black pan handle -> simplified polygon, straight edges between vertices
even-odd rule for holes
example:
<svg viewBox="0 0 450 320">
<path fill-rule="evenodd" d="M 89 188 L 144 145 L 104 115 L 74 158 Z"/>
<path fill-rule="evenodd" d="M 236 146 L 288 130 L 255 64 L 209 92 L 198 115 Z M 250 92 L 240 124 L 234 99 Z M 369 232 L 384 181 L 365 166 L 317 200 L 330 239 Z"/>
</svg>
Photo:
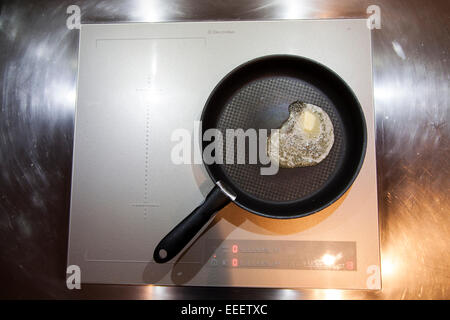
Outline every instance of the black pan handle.
<svg viewBox="0 0 450 320">
<path fill-rule="evenodd" d="M 183 220 L 166 235 L 155 248 L 153 256 L 155 262 L 160 263 L 164 263 L 170 260 L 178 254 L 195 236 L 210 219 L 221 209 L 231 202 L 235 198 L 230 192 L 223 188 L 223 184 L 220 181 L 209 193 L 202 204 L 197 207 L 192 213 Z"/>
</svg>

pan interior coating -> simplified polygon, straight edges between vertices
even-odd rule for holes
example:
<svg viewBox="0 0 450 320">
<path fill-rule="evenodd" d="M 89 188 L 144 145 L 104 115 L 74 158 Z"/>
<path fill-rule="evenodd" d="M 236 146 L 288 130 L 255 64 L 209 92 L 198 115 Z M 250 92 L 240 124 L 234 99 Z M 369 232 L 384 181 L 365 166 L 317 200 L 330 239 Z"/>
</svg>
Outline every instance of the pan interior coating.
<svg viewBox="0 0 450 320">
<path fill-rule="evenodd" d="M 328 155 L 323 161 L 312 167 L 280 168 L 276 175 L 260 175 L 260 168 L 269 166 L 259 163 L 255 164 L 237 164 L 237 150 L 233 150 L 235 159 L 234 164 L 221 164 L 224 174 L 244 192 L 254 197 L 265 201 L 286 202 L 305 198 L 318 191 L 335 174 L 340 162 L 345 142 L 343 138 L 343 126 L 336 108 L 326 95 L 317 88 L 298 78 L 281 76 L 266 76 L 251 81 L 241 88 L 228 100 L 215 121 L 215 127 L 222 131 L 224 137 L 226 129 L 279 129 L 289 116 L 288 108 L 291 103 L 298 100 L 307 103 L 313 104 L 321 108 L 328 114 L 334 129 L 334 143 Z M 223 147 L 224 159 L 227 152 L 226 146 Z M 248 143 L 246 157 L 248 163 Z"/>
</svg>

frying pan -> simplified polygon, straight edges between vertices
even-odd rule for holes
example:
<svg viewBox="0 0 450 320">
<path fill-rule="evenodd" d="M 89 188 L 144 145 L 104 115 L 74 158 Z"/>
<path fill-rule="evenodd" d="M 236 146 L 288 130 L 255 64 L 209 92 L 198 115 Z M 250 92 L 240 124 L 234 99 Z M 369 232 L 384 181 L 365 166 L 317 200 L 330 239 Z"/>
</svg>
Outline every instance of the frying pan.
<svg viewBox="0 0 450 320">
<path fill-rule="evenodd" d="M 337 74 L 322 64 L 303 57 L 291 55 L 271 55 L 255 59 L 238 66 L 222 79 L 210 95 L 201 115 L 202 127 L 202 134 L 209 129 L 217 129 L 224 133 L 226 129 L 278 129 L 289 116 L 288 105 L 297 100 L 319 106 L 327 113 L 332 122 L 334 130 L 334 144 L 327 157 L 316 166 L 293 168 L 280 168 L 275 175 L 260 175 L 262 163 L 250 164 L 204 163 L 207 172 L 215 184 L 203 203 L 166 235 L 156 247 L 154 253 L 154 261 L 158 263 L 167 262 L 177 255 L 218 211 L 232 201 L 239 206 L 255 214 L 270 218 L 298 218 L 320 211 L 340 198 L 352 184 L 359 172 L 365 156 L 367 134 L 364 114 L 358 101 L 351 89 Z M 212 142 L 202 141 L 202 150 Z M 224 159 L 228 151 L 224 148 Z"/>
</svg>

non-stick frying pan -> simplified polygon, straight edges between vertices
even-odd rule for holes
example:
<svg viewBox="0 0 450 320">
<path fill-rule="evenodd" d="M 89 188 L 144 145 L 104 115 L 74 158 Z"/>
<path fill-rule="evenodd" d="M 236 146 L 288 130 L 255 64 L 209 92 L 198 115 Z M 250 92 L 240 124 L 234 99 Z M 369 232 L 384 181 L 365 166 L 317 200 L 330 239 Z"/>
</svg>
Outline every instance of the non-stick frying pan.
<svg viewBox="0 0 450 320">
<path fill-rule="evenodd" d="M 207 172 L 216 185 L 207 196 L 205 201 L 163 238 L 154 250 L 154 260 L 159 263 L 167 262 L 178 254 L 213 216 L 218 211 L 232 201 L 241 207 L 253 213 L 270 218 L 298 218 L 314 213 L 328 206 L 341 197 L 354 181 L 363 163 L 366 147 L 366 130 L 365 119 L 360 104 L 350 88 L 336 73 L 323 65 L 303 57 L 288 55 L 272 55 L 255 59 L 239 66 L 228 74 L 215 88 L 206 103 L 201 117 L 202 125 L 202 134 L 212 127 L 225 133 L 225 129 L 278 129 L 289 116 L 288 107 L 291 103 L 298 100 L 317 105 L 327 112 L 333 124 L 335 140 L 332 149 L 326 158 L 316 166 L 295 168 L 282 168 L 274 175 L 260 175 L 261 163 L 251 164 L 205 164 Z M 202 141 L 202 149 L 212 142 Z"/>
</svg>

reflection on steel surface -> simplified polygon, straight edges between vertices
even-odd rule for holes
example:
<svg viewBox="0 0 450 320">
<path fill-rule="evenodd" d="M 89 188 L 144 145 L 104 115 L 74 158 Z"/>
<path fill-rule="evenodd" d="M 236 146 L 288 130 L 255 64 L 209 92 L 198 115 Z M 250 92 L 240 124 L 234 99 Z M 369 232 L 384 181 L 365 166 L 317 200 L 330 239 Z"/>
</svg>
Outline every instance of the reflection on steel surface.
<svg viewBox="0 0 450 320">
<path fill-rule="evenodd" d="M 450 224 L 449 185 L 450 178 L 449 117 L 449 51 L 448 4 L 445 0 L 428 3 L 417 0 L 402 2 L 378 0 L 382 17 L 381 30 L 373 30 L 374 91 L 377 116 L 377 150 L 381 230 L 383 291 L 374 293 L 334 290 L 239 290 L 239 298 L 295 299 L 424 298 L 449 298 L 450 254 L 448 237 Z M 2 285 L 1 296 L 18 297 L 108 297 L 168 299 L 173 298 L 230 297 L 237 298 L 235 290 L 191 288 L 84 286 L 81 292 L 67 291 L 64 279 L 67 234 L 77 62 L 78 31 L 66 29 L 68 1 L 42 1 L 38 4 L 9 3 L 3 5 L 0 18 L 1 104 L 0 143 L 1 182 L 0 209 L 7 214 L 1 216 L 0 227 L 3 237 L 0 243 L 2 274 L 6 280 Z M 206 20 L 367 17 L 366 10 L 371 1 L 253 1 L 239 2 L 195 0 L 183 1 L 79 1 L 83 22 L 157 21 L 174 20 Z"/>
</svg>

